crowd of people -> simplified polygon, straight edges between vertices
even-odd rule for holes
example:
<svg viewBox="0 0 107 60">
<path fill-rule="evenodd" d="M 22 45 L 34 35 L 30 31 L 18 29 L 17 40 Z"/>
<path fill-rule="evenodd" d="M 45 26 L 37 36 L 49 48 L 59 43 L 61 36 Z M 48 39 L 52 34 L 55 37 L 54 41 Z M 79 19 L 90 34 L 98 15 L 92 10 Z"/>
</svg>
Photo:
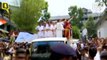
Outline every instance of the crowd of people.
<svg viewBox="0 0 107 60">
<path fill-rule="evenodd" d="M 107 39 L 104 39 L 104 38 L 92 38 L 87 40 L 86 39 L 83 39 L 83 40 L 79 40 L 79 42 L 77 43 L 70 42 L 70 44 L 69 45 L 71 46 L 71 48 L 73 48 L 74 51 L 73 52 L 75 52 L 74 56 L 75 55 L 75 59 L 74 58 L 72 59 L 71 60 L 75 60 L 76 59 L 76 60 L 107 60 Z M 71 30 L 72 30 L 72 28 L 70 23 L 69 20 L 58 20 L 57 22 L 48 21 L 48 22 L 40 22 L 39 25 L 37 26 L 36 30 L 38 30 L 38 38 L 44 38 L 44 37 L 66 37 L 69 40 L 71 38 Z M 55 53 L 54 55 L 55 57 L 52 56 L 53 58 L 52 59 L 57 59 L 57 60 L 60 60 L 60 59 L 65 59 L 64 57 L 68 56 L 68 55 L 64 55 L 63 52 L 60 52 L 60 54 L 59 53 L 56 53 L 57 52 L 57 49 L 62 49 L 62 48 L 57 48 L 56 50 L 53 51 L 56 51 L 56 52 L 54 52 Z M 70 59 L 67 59 L 67 60 L 70 60 Z M 74 57 L 72 54 L 73 57 Z M 56 56 L 55 55 L 56 54 Z M 59 57 L 61 57 L 59 58 Z M 85 41 L 84 40 L 85 40 Z M 59 46 L 58 46 L 59 47 Z M 63 48 L 64 49 L 64 48 Z M 58 51 L 59 51 L 59 50 Z M 59 55 L 59 56 L 58 56 Z M 58 57 L 57 56 L 58 56 Z M 68 58 L 68 57 L 67 57 Z M 58 58 L 58 59 L 57 58 Z"/>
<path fill-rule="evenodd" d="M 71 48 L 67 46 L 66 46 L 63 44 L 56 45 L 53 49 L 54 52 L 52 53 L 53 55 L 52 56 L 52 60 L 107 60 L 107 38 L 103 39 L 105 38 L 93 38 L 89 40 L 86 40 L 85 42 L 81 40 L 78 41 L 78 43 L 72 43 L 70 44 Z"/>
<path fill-rule="evenodd" d="M 106 39 L 102 38 L 93 38 L 89 40 L 86 40 L 86 42 L 84 42 L 81 40 L 80 40 L 76 43 L 67 44 L 63 45 L 65 44 L 57 44 L 53 47 L 51 47 L 52 53 L 51 51 L 52 55 L 50 57 L 51 60 L 55 59 L 59 60 L 63 59 L 70 60 L 107 60 L 107 37 Z M 19 56 L 17 55 L 21 53 L 19 52 L 23 53 L 21 51 L 25 52 L 24 51 L 26 52 L 22 54 L 29 56 L 30 55 L 30 51 L 29 49 L 31 48 L 29 44 L 27 43 L 14 43 L 12 44 L 8 42 L 0 42 L 0 60 L 5 60 L 10 57 L 6 57 L 9 55 L 16 58 L 19 58 L 14 56 Z M 21 56 L 22 58 L 22 55 Z"/>
<path fill-rule="evenodd" d="M 93 38 L 89 40 L 85 40 L 87 41 L 85 42 L 81 40 L 80 39 L 78 43 L 72 43 L 71 46 L 75 51 L 77 55 L 77 60 L 107 60 L 107 38 L 103 39 L 105 38 Z"/>
<path fill-rule="evenodd" d="M 6 42 L 0 42 L 0 60 L 15 60 L 22 59 L 26 60 L 24 59 L 29 60 L 30 50 L 29 51 L 30 45 L 27 43 L 18 43 L 14 42 L 16 43 Z"/>
<path fill-rule="evenodd" d="M 78 40 L 78 42 L 76 43 L 72 42 L 65 44 L 56 44 L 56 45 L 51 47 L 51 51 L 50 60 L 107 60 L 107 38 L 100 38 L 94 37 L 96 38 L 84 39 Z M 71 32 L 72 28 L 72 27 L 69 21 L 70 20 L 66 20 L 64 19 L 62 20 L 57 20 L 57 22 L 51 21 L 47 21 L 49 22 L 43 21 L 39 22 L 39 24 L 36 28 L 36 29 L 38 33 L 38 38 L 42 38 L 55 37 L 66 37 L 68 40 L 69 42 L 69 38 L 70 40 L 72 33 L 71 35 L 72 31 Z M 9 41 L 10 42 L 0 42 L 0 60 L 6 60 L 10 59 L 15 60 L 22 57 L 22 54 L 21 56 L 17 56 L 21 53 L 26 56 L 24 58 L 24 59 L 29 60 L 30 60 L 29 57 L 31 50 L 30 52 L 31 47 L 30 47 L 31 45 L 27 43 L 24 42 L 20 43 L 13 42 Z M 14 36 L 13 32 L 11 35 Z M 15 57 L 16 59 L 13 58 Z M 85 32 L 87 32 L 86 30 Z"/>
<path fill-rule="evenodd" d="M 38 38 L 42 38 L 51 37 L 66 37 L 68 39 L 72 38 L 71 37 L 71 30 L 72 28 L 69 20 L 63 19 L 62 20 L 52 21 L 46 21 L 48 22 L 44 21 L 39 22 L 39 24 L 36 28 L 36 29 L 38 32 Z"/>
<path fill-rule="evenodd" d="M 69 60 L 107 60 L 107 38 L 103 39 L 105 38 L 92 38 L 85 41 L 85 42 L 82 40 L 80 40 L 76 43 L 72 42 L 69 44 L 63 45 L 65 44 L 57 44 L 53 47 L 51 48 L 52 52 L 50 53 L 52 53 L 50 57 L 51 60 L 59 60 L 63 59 L 64 60 L 64 59 Z M 9 55 L 16 58 L 19 58 L 14 56 L 16 55 L 17 57 L 19 53 L 20 55 L 20 51 L 22 54 L 21 50 L 22 51 L 24 52 L 25 50 L 25 54 L 23 53 L 24 55 L 28 55 L 26 57 L 30 55 L 30 49 L 29 51 L 30 47 L 31 49 L 30 44 L 26 43 L 18 43 L 14 42 L 13 44 L 10 42 L 0 42 L 0 60 L 7 60 L 7 57 L 9 60 Z M 16 59 L 11 58 L 14 60 Z M 69 45 L 70 47 L 67 46 Z M 22 55 L 21 56 L 22 58 Z"/>
</svg>

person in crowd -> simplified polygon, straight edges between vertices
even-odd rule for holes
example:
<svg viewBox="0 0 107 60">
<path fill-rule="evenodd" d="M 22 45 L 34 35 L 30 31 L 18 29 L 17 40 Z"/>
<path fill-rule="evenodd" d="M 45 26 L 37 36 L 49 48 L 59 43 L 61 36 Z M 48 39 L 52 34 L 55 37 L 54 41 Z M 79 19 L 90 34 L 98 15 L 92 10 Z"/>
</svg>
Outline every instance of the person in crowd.
<svg viewBox="0 0 107 60">
<path fill-rule="evenodd" d="M 81 50 L 81 46 L 78 42 L 77 44 L 77 50 L 76 48 L 77 59 L 81 60 L 81 53 L 82 55 Z"/>
<path fill-rule="evenodd" d="M 82 31 L 82 39 L 84 43 L 86 42 L 87 34 L 87 29 L 85 27 Z"/>
<path fill-rule="evenodd" d="M 95 47 L 91 47 L 90 49 L 89 47 L 89 60 L 94 60 L 95 55 L 96 57 L 97 49 Z"/>
<path fill-rule="evenodd" d="M 10 41 L 12 44 L 15 40 L 17 36 L 15 33 L 15 31 L 11 31 L 10 34 Z"/>
<path fill-rule="evenodd" d="M 107 60 L 107 51 L 102 51 L 100 56 L 101 60 Z"/>
<path fill-rule="evenodd" d="M 69 21 L 70 20 L 66 20 L 64 24 L 64 37 L 66 37 L 69 41 L 71 37 L 71 25 Z"/>
<path fill-rule="evenodd" d="M 63 31 L 64 29 L 62 24 L 59 19 L 56 24 L 56 37 L 63 37 Z"/>
<path fill-rule="evenodd" d="M 13 46 L 11 47 L 10 47 L 8 51 L 12 57 L 16 52 L 15 47 Z"/>
</svg>

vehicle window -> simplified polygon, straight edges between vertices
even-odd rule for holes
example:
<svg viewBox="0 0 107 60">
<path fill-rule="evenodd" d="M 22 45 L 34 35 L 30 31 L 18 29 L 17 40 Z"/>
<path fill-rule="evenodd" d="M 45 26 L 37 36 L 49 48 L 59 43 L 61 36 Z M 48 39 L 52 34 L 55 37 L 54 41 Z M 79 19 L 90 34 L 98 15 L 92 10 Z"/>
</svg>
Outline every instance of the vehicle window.
<svg viewBox="0 0 107 60">
<path fill-rule="evenodd" d="M 47 45 L 52 45 L 56 43 L 65 43 L 62 41 L 47 41 L 49 42 L 45 41 L 41 41 L 43 42 L 33 42 L 33 46 L 31 47 L 36 48 L 37 48 L 38 45 L 44 45 L 49 44 Z"/>
<path fill-rule="evenodd" d="M 43 42 L 39 41 L 41 42 L 33 42 L 32 47 L 32 52 L 35 53 L 45 53 L 50 51 L 50 46 L 55 44 L 58 43 L 65 43 L 62 41 L 41 41 Z"/>
</svg>

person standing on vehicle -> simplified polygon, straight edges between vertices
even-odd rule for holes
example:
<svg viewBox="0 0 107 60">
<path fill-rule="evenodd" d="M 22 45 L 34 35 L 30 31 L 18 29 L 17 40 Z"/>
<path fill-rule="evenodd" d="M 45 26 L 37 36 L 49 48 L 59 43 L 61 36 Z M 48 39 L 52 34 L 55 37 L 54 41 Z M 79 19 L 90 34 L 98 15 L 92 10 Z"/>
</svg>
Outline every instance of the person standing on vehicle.
<svg viewBox="0 0 107 60">
<path fill-rule="evenodd" d="M 64 37 L 66 37 L 69 41 L 71 37 L 71 25 L 69 20 L 66 20 L 64 23 Z"/>
<path fill-rule="evenodd" d="M 48 24 L 49 28 L 48 33 L 48 37 L 53 37 L 53 30 L 52 32 L 53 26 L 51 21 L 49 21 Z"/>
<path fill-rule="evenodd" d="M 38 38 L 43 38 L 43 26 L 40 22 L 36 29 L 38 32 Z"/>
<path fill-rule="evenodd" d="M 63 37 L 63 31 L 64 29 L 62 24 L 59 19 L 56 24 L 56 37 Z"/>
<path fill-rule="evenodd" d="M 56 37 L 56 22 L 52 22 L 52 31 L 53 35 L 52 33 L 53 36 L 51 37 Z"/>
<path fill-rule="evenodd" d="M 43 28 L 44 33 L 44 37 L 46 38 L 50 35 L 48 33 L 49 29 L 49 25 L 48 22 L 45 21 L 44 24 L 44 30 Z"/>
</svg>

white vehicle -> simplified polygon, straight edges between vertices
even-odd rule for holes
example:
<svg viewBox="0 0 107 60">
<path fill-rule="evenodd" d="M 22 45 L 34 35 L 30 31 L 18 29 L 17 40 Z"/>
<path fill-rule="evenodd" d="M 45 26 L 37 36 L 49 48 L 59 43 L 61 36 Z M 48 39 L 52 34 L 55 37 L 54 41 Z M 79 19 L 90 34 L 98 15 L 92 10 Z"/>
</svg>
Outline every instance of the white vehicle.
<svg viewBox="0 0 107 60">
<path fill-rule="evenodd" d="M 54 37 L 56 38 L 43 38 L 32 40 L 31 44 L 32 42 L 31 49 L 31 60 L 48 60 L 50 55 L 50 46 L 55 44 L 58 43 L 66 43 L 67 41 L 67 39 L 65 38 L 58 38 Z"/>
<path fill-rule="evenodd" d="M 41 38 L 32 40 L 32 44 L 34 42 L 44 42 L 42 41 L 46 42 L 50 41 L 51 43 L 52 41 L 55 42 L 55 41 L 59 42 L 57 41 L 62 42 L 60 41 L 65 42 L 68 40 L 65 38 L 59 38 L 53 37 L 51 38 Z"/>
</svg>

